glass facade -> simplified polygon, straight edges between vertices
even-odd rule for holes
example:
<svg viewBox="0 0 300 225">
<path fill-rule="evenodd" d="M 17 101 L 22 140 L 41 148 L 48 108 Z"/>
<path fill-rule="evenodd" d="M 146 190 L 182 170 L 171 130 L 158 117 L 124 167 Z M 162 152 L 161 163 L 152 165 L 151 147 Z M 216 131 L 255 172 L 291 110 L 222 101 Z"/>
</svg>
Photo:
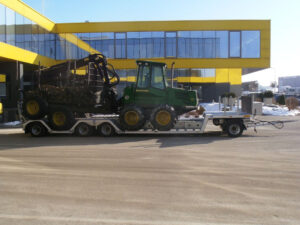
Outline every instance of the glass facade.
<svg viewBox="0 0 300 225">
<path fill-rule="evenodd" d="M 204 58 L 208 59 L 217 58 L 260 58 L 260 31 L 256 30 L 230 31 L 222 30 L 224 31 L 159 31 L 137 32 L 108 32 L 86 33 L 76 33 L 75 35 L 80 39 L 109 58 L 122 59 L 155 58 Z M 71 34 L 57 34 L 49 32 L 32 21 L 1 4 L 0 5 L 0 42 L 4 42 L 39 54 L 47 57 L 59 60 L 70 59 L 74 59 L 86 57 L 89 53 L 76 45 L 66 40 L 66 36 Z"/>
<path fill-rule="evenodd" d="M 0 41 L 14 46 L 28 50 L 47 57 L 59 60 L 68 59 L 73 59 L 85 57 L 90 53 L 78 47 L 74 44 L 68 41 L 64 38 L 66 34 L 59 34 L 51 33 L 27 18 L 17 13 L 4 5 L 0 4 Z"/>
<path fill-rule="evenodd" d="M 165 32 L 161 31 L 143 32 L 111 33 L 88 33 L 76 34 L 80 39 L 86 42 L 92 47 L 110 58 L 126 58 L 130 59 L 147 58 L 260 58 L 260 31 L 223 31 L 183 31 Z M 98 44 L 94 44 L 95 40 L 97 40 Z"/>
</svg>

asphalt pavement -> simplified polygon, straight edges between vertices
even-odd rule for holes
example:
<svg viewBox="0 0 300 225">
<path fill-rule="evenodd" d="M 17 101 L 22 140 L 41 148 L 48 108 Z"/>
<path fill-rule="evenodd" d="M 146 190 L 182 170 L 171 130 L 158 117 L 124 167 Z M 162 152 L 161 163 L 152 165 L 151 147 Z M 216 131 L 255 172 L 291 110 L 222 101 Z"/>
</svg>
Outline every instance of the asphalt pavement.
<svg viewBox="0 0 300 225">
<path fill-rule="evenodd" d="M 258 134 L 249 128 L 240 138 L 230 138 L 219 131 L 218 127 L 210 126 L 206 135 L 126 135 L 108 138 L 94 136 L 85 138 L 81 138 L 70 135 L 53 135 L 41 138 L 33 138 L 23 133 L 21 129 L 0 129 L 0 225 L 21 225 L 54 224 L 63 225 L 101 224 L 118 225 L 161 225 L 232 224 L 300 224 L 300 137 L 300 117 L 263 117 L 268 120 L 279 119 L 286 121 L 284 129 L 278 130 L 271 126 L 258 128 Z"/>
</svg>

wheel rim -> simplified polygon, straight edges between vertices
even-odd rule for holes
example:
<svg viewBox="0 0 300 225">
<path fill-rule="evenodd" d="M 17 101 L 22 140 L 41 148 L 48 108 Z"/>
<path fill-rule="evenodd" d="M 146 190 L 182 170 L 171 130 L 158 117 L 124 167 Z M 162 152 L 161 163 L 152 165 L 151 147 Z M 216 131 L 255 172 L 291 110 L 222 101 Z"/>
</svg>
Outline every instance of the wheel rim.
<svg viewBox="0 0 300 225">
<path fill-rule="evenodd" d="M 88 125 L 84 124 L 83 124 L 79 126 L 78 131 L 80 135 L 84 136 L 89 134 L 90 129 Z"/>
<path fill-rule="evenodd" d="M 241 129 L 239 125 L 237 124 L 231 124 L 229 127 L 229 132 L 234 135 L 238 135 L 239 134 Z"/>
<path fill-rule="evenodd" d="M 39 114 L 37 113 L 41 110 L 40 109 L 38 102 L 35 100 L 31 100 L 27 102 L 26 106 L 26 110 L 30 115 L 34 115 Z"/>
<path fill-rule="evenodd" d="M 66 121 L 66 117 L 64 113 L 62 112 L 55 112 L 53 115 L 53 121 L 56 126 L 62 126 L 64 125 Z"/>
<path fill-rule="evenodd" d="M 171 119 L 171 115 L 168 111 L 162 110 L 163 111 L 159 111 L 156 115 L 156 120 L 159 125 L 164 126 L 168 125 L 170 123 Z"/>
<path fill-rule="evenodd" d="M 33 127 L 32 125 L 31 132 L 32 134 L 36 136 L 40 135 L 42 131 L 42 128 L 40 126 L 36 125 L 34 125 Z"/>
<path fill-rule="evenodd" d="M 135 111 L 129 111 L 125 113 L 124 117 L 126 124 L 131 125 L 129 126 L 133 126 L 136 125 L 139 121 L 140 118 L 139 117 L 138 113 Z"/>
<path fill-rule="evenodd" d="M 101 126 L 101 133 L 106 136 L 108 136 L 112 133 L 112 129 L 110 125 L 105 124 Z"/>
</svg>

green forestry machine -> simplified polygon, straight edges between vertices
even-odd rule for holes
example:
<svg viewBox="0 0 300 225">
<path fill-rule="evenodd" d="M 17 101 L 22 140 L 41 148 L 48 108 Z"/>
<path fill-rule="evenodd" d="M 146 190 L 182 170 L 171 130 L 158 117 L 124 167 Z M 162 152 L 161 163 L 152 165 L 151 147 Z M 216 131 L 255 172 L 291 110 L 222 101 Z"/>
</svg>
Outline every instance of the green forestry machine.
<svg viewBox="0 0 300 225">
<path fill-rule="evenodd" d="M 33 83 L 31 89 L 23 92 L 22 114 L 24 118 L 31 120 L 45 120 L 53 130 L 66 130 L 71 128 L 74 124 L 77 118 L 81 118 L 91 114 L 112 114 L 119 115 L 119 125 L 122 130 L 138 130 L 144 127 L 145 123 L 149 121 L 154 129 L 166 131 L 173 128 L 179 115 L 192 110 L 196 109 L 198 101 L 196 92 L 175 88 L 169 87 L 166 78 L 166 64 L 157 62 L 143 61 L 137 60 L 138 71 L 135 83 L 125 88 L 121 97 L 117 98 L 116 87 L 120 80 L 112 65 L 108 64 L 105 56 L 101 54 L 94 54 L 82 59 L 69 61 L 47 68 L 39 68 L 33 75 Z M 85 67 L 86 74 L 82 75 L 77 74 L 78 69 Z"/>
</svg>

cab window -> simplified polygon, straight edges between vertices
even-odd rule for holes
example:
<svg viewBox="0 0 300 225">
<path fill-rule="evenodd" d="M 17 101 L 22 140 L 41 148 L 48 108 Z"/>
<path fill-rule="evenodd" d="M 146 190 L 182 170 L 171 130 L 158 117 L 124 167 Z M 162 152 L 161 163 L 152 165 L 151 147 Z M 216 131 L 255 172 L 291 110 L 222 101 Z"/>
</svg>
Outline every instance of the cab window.
<svg viewBox="0 0 300 225">
<path fill-rule="evenodd" d="M 139 75 L 138 79 L 137 88 L 148 88 L 150 85 L 150 69 L 149 65 L 141 65 L 139 66 L 138 77 Z"/>
<path fill-rule="evenodd" d="M 152 87 L 160 89 L 164 89 L 165 87 L 165 83 L 163 75 L 163 68 L 160 66 L 152 66 L 152 72 L 151 81 L 151 85 Z"/>
</svg>

